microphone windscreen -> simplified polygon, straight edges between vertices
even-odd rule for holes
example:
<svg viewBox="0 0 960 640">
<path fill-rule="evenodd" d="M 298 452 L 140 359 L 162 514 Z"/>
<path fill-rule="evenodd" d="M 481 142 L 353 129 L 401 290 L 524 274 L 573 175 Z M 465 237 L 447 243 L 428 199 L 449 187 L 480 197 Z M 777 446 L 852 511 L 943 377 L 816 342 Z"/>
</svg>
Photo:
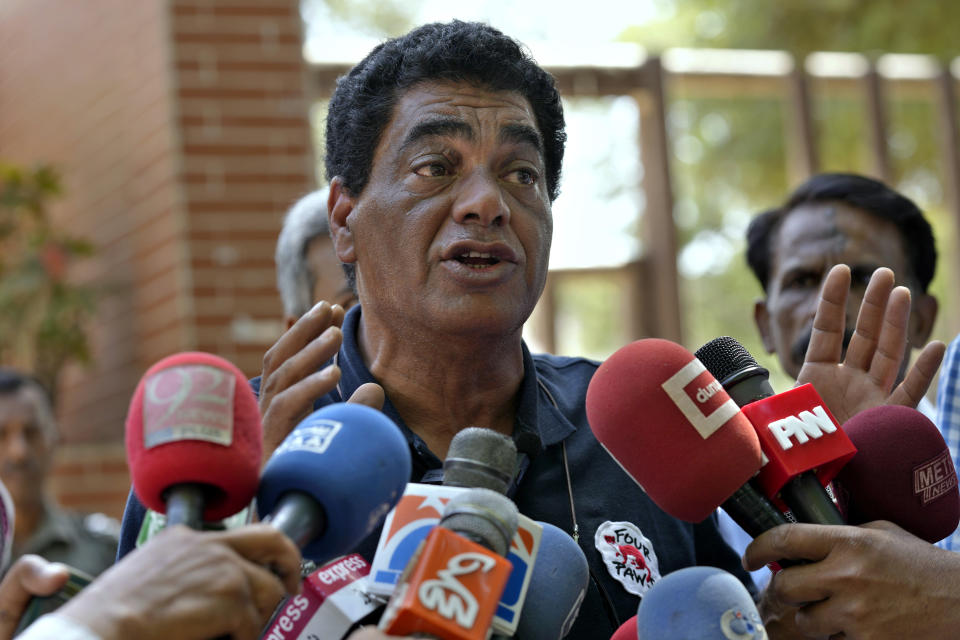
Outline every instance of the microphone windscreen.
<svg viewBox="0 0 960 640">
<path fill-rule="evenodd" d="M 643 339 L 619 349 L 599 367 L 588 386 L 586 406 L 589 425 L 599 441 L 624 469 L 663 510 L 677 518 L 691 522 L 701 522 L 757 472 L 761 465 L 760 445 L 753 427 L 719 383 L 688 350 L 670 341 L 658 339 Z"/>
<path fill-rule="evenodd" d="M 637 640 L 637 616 L 635 615 L 622 623 L 610 638 L 610 640 Z"/>
<path fill-rule="evenodd" d="M 480 487 L 506 494 L 517 472 L 517 449 L 512 438 L 489 429 L 474 427 L 469 427 L 460 431 L 452 438 L 443 466 L 443 485 L 449 486 L 473 488 Z"/>
<path fill-rule="evenodd" d="M 519 513 L 515 504 L 509 498 L 494 490 L 483 488 L 471 488 L 454 496 L 447 502 L 438 525 L 452 530 L 501 556 L 506 556 L 518 527 Z"/>
<path fill-rule="evenodd" d="M 0 549 L 0 576 L 4 573 L 8 567 L 11 559 L 12 553 L 15 518 L 15 507 L 11 496 L 4 484 L 0 481 L 0 544 L 2 544 L 2 549 Z"/>
<path fill-rule="evenodd" d="M 540 547 L 535 560 L 526 599 L 522 608 L 515 637 L 527 640 L 557 640 L 567 635 L 576 619 L 587 589 L 589 578 L 588 564 L 583 551 L 568 533 L 550 523 L 539 522 L 543 529 Z"/>
<path fill-rule="evenodd" d="M 744 585 L 733 575 L 718 568 L 702 566 L 684 568 L 664 576 L 645 594 L 637 610 L 636 623 L 638 640 L 727 640 L 734 638 L 741 640 L 766 640 L 767 636 L 754 601 Z"/>
<path fill-rule="evenodd" d="M 956 529 L 960 520 L 960 495 L 955 467 L 947 446 L 939 430 L 926 416 L 912 408 L 895 405 L 884 405 L 863 411 L 850 418 L 842 427 L 857 449 L 857 453 L 837 475 L 836 481 L 848 496 L 848 523 L 857 524 L 880 519 L 887 520 L 932 543 L 947 537 Z"/>
<path fill-rule="evenodd" d="M 130 404 L 126 420 L 125 438 L 128 462 L 136 495 L 145 506 L 160 513 L 166 513 L 164 493 L 171 486 L 189 483 L 206 487 L 203 520 L 214 521 L 228 517 L 248 505 L 256 491 L 262 454 L 262 429 L 257 401 L 242 372 L 231 363 L 215 355 L 199 352 L 184 352 L 167 357 L 153 365 L 140 380 Z"/>
<path fill-rule="evenodd" d="M 327 525 L 322 534 L 303 548 L 304 555 L 317 562 L 323 562 L 348 552 L 374 530 L 399 499 L 410 477 L 412 465 L 409 447 L 399 428 L 382 412 L 360 404 L 336 403 L 319 409 L 300 422 L 275 451 L 264 467 L 257 496 L 258 513 L 261 519 L 271 513 L 286 492 L 299 491 L 312 497 L 322 508 Z"/>
</svg>

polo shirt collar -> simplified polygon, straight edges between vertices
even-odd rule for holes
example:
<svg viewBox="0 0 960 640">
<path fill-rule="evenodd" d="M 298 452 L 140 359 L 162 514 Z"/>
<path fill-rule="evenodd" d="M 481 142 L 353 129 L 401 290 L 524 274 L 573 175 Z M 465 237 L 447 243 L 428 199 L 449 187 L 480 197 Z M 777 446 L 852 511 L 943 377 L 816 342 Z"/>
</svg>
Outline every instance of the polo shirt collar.
<svg viewBox="0 0 960 640">
<path fill-rule="evenodd" d="M 514 437 L 518 450 L 533 457 L 544 447 L 559 443 L 576 430 L 576 426 L 565 417 L 554 402 L 555 392 L 540 380 L 537 373 L 536 364 L 525 343 L 521 343 L 524 375 L 520 386 Z M 357 304 L 347 312 L 342 326 L 343 342 L 337 361 L 342 373 L 338 388 L 342 400 L 347 400 L 361 384 L 376 381 L 362 358 L 358 344 L 360 318 L 362 313 L 361 306 Z M 406 426 L 396 409 L 387 397 L 382 411 L 397 424 L 414 452 L 426 458 L 430 467 L 441 466 L 442 462 L 428 449 L 423 441 Z"/>
</svg>

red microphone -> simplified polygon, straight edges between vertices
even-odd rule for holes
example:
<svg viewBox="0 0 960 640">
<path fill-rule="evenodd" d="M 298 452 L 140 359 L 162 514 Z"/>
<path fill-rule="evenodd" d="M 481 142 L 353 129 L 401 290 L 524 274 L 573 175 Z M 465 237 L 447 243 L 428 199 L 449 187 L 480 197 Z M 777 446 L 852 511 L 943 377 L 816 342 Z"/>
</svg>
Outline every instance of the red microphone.
<svg viewBox="0 0 960 640">
<path fill-rule="evenodd" d="M 208 353 L 186 352 L 164 358 L 147 371 L 137 386 L 128 411 L 125 436 L 128 462 L 136 495 L 146 507 L 167 515 L 168 524 L 182 523 L 199 529 L 203 521 L 216 521 L 236 513 L 249 504 L 257 490 L 262 450 L 262 431 L 257 401 L 242 372 L 226 360 Z"/>
<path fill-rule="evenodd" d="M 637 616 L 634 615 L 623 623 L 612 635 L 609 640 L 637 640 L 638 636 Z"/>
<path fill-rule="evenodd" d="M 664 511 L 685 521 L 699 522 L 710 516 L 715 509 L 740 490 L 761 466 L 761 449 L 752 426 L 720 384 L 688 350 L 670 341 L 658 339 L 643 339 L 621 348 L 600 366 L 590 382 L 586 397 L 587 416 L 592 430 L 598 440 L 626 471 Z M 776 522 L 740 524 L 749 532 L 752 527 L 756 533 L 786 521 L 761 498 L 755 509 L 764 509 Z"/>
<path fill-rule="evenodd" d="M 844 519 L 824 488 L 857 451 L 813 387 L 809 384 L 775 395 L 769 384 L 767 370 L 759 366 L 746 349 L 731 337 L 721 337 L 699 348 L 697 354 L 735 400 L 754 427 L 767 460 L 755 480 L 766 495 L 782 508 L 789 508 L 799 521 L 820 524 L 845 524 Z"/>
<path fill-rule="evenodd" d="M 847 503 L 847 519 L 850 524 L 859 524 L 875 520 L 888 520 L 919 537 L 934 543 L 952 534 L 960 521 L 960 494 L 955 466 L 942 434 L 926 416 L 912 408 L 895 405 L 885 405 L 865 410 L 852 417 L 843 425 L 843 429 L 857 448 L 857 453 L 836 477 L 835 482 L 841 501 Z"/>
</svg>

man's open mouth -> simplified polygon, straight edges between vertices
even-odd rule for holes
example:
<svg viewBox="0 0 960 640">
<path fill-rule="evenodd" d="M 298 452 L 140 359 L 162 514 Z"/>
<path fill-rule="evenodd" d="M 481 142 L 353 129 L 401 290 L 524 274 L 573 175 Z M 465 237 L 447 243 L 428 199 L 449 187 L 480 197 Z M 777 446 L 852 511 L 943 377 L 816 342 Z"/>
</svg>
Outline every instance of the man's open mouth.
<svg viewBox="0 0 960 640">
<path fill-rule="evenodd" d="M 480 269 L 498 264 L 501 261 L 490 253 L 474 251 L 469 251 L 454 257 L 454 259 L 463 264 L 472 268 Z"/>
</svg>

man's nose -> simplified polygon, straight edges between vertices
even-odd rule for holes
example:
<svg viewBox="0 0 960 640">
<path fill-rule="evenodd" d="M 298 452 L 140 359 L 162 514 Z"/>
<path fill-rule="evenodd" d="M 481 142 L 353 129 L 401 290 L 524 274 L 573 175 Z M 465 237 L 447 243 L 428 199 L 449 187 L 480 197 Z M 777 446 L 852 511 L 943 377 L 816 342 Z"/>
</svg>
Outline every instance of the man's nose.
<svg viewBox="0 0 960 640">
<path fill-rule="evenodd" d="M 477 168 L 461 179 L 452 214 L 455 220 L 462 224 L 469 224 L 473 223 L 485 226 L 506 226 L 510 219 L 510 210 L 506 203 L 498 180 L 496 176 L 481 168 Z"/>
</svg>

